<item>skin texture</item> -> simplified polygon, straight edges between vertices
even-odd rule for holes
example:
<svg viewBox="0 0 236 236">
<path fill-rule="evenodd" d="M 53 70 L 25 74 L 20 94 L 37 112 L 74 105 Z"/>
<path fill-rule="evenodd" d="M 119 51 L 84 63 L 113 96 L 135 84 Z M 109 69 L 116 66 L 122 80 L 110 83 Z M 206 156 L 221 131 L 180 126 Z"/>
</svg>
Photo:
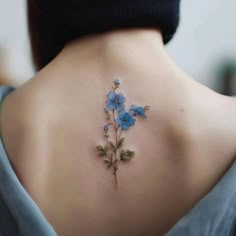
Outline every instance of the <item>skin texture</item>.
<svg viewBox="0 0 236 236">
<path fill-rule="evenodd" d="M 60 236 L 75 236 L 79 235 L 90 236 L 141 236 L 148 235 L 152 236 L 163 235 L 201 199 L 219 180 L 233 163 L 236 151 L 236 100 L 219 94 L 200 84 L 184 73 L 166 54 L 159 31 L 152 29 L 136 29 L 110 32 L 102 35 L 91 36 L 69 43 L 57 57 L 31 80 L 21 86 L 4 100 L 1 115 L 1 127 L 3 140 L 11 162 L 21 182 Z M 96 154 L 95 146 L 105 142 L 103 135 L 103 126 L 105 122 L 104 107 L 106 96 L 112 85 L 115 76 L 119 76 L 122 83 L 122 91 L 127 97 L 127 107 L 133 104 L 150 105 L 151 109 L 147 120 L 139 122 L 123 134 L 128 147 L 135 151 L 136 155 L 129 164 L 121 164 L 118 171 L 119 187 L 115 192 L 113 187 L 114 181 L 112 174 Z"/>
</svg>

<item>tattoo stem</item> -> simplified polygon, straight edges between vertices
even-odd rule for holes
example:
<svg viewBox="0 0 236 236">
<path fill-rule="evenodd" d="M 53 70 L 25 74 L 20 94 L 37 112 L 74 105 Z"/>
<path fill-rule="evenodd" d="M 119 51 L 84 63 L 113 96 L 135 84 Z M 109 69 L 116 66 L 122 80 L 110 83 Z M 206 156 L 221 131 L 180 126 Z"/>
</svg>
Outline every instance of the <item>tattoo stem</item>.
<svg viewBox="0 0 236 236">
<path fill-rule="evenodd" d="M 118 185 L 117 174 L 115 170 L 114 173 L 113 173 L 115 177 L 115 189 L 119 188 L 118 187 Z"/>
<path fill-rule="evenodd" d="M 115 118 L 115 113 L 113 109 L 113 114 L 114 126 L 116 132 L 117 130 L 117 128 Z"/>
<path fill-rule="evenodd" d="M 120 140 L 122 131 L 122 127 L 119 135 L 119 142 Z"/>
<path fill-rule="evenodd" d="M 118 185 L 117 174 L 117 168 L 118 170 L 117 163 L 117 155 L 116 157 L 117 151 L 117 143 L 118 145 L 117 138 L 117 132 L 118 134 L 117 129 L 118 131 L 116 124 L 115 117 L 115 113 L 113 109 L 113 113 L 114 125 L 116 138 L 115 149 L 115 153 L 114 151 L 115 155 L 115 159 L 113 163 L 113 167 L 114 173 L 113 173 L 115 177 L 115 186 L 117 190 Z"/>
</svg>

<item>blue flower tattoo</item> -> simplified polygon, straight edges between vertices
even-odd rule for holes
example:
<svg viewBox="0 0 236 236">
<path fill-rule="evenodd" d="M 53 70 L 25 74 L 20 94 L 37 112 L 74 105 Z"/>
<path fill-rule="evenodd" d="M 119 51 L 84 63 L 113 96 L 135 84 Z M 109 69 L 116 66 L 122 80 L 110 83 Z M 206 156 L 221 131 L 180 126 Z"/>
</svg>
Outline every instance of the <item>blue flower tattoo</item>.
<svg viewBox="0 0 236 236">
<path fill-rule="evenodd" d="M 113 168 L 113 174 L 115 178 L 115 187 L 118 188 L 118 181 L 117 177 L 118 165 L 121 162 L 127 162 L 131 160 L 131 158 L 135 156 L 135 152 L 128 149 L 124 149 L 124 144 L 125 138 L 121 137 L 122 131 L 127 131 L 130 127 L 135 125 L 137 117 L 147 118 L 146 112 L 151 108 L 147 105 L 143 107 L 136 105 L 131 105 L 129 111 L 125 111 L 125 106 L 126 98 L 123 93 L 118 93 L 114 92 L 120 87 L 121 82 L 118 78 L 114 82 L 114 86 L 112 86 L 112 90 L 107 95 L 106 107 L 104 109 L 105 114 L 107 123 L 103 126 L 104 136 L 106 139 L 106 145 L 97 145 L 96 150 L 100 156 L 104 158 L 104 162 L 106 163 L 108 168 Z M 109 140 L 110 134 L 109 136 L 110 127 L 108 126 L 112 126 L 115 132 L 115 141 Z"/>
<path fill-rule="evenodd" d="M 145 109 L 146 108 L 135 105 L 131 105 L 130 110 L 129 110 L 131 114 L 133 114 L 135 116 L 140 116 L 146 118 L 148 117 L 145 115 Z"/>
<path fill-rule="evenodd" d="M 125 96 L 121 93 L 118 94 L 113 91 L 110 91 L 108 95 L 107 94 L 108 99 L 106 104 L 109 109 L 111 110 L 115 110 L 120 111 L 124 110 L 125 105 L 124 104 L 126 100 Z"/>
<path fill-rule="evenodd" d="M 131 113 L 124 111 L 122 111 L 118 113 L 118 118 L 116 120 L 117 124 L 124 130 L 126 130 L 131 126 L 135 124 L 136 119 L 134 118 L 133 117 Z"/>
<path fill-rule="evenodd" d="M 114 82 L 114 84 L 119 86 L 120 84 L 120 80 L 118 79 L 117 78 Z"/>
</svg>

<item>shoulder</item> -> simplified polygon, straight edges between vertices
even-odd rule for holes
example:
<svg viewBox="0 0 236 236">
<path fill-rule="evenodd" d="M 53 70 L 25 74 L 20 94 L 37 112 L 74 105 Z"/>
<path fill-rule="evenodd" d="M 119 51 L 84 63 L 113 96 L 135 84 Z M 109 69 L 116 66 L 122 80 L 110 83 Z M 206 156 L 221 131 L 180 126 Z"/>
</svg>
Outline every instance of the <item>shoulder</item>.
<svg viewBox="0 0 236 236">
<path fill-rule="evenodd" d="M 200 139 L 205 141 L 201 144 L 206 148 L 206 152 L 213 150 L 213 153 L 216 157 L 217 155 L 226 157 L 227 160 L 231 161 L 235 160 L 236 154 L 236 101 L 235 97 L 231 97 L 214 92 L 209 94 L 211 95 L 200 98 L 196 106 L 201 107 L 197 110 L 196 117 L 197 115 L 197 120 L 201 120 L 202 129 L 197 122 L 197 127 L 201 132 Z M 211 149 L 209 145 L 213 145 Z"/>
<path fill-rule="evenodd" d="M 15 155 L 21 143 L 19 137 L 28 130 L 29 130 L 29 126 L 32 126 L 29 121 L 33 119 L 34 110 L 31 112 L 31 116 L 29 111 L 30 109 L 33 96 L 32 97 L 28 91 L 24 89 L 24 85 L 21 87 L 13 87 L 9 85 L 0 86 L 0 131 L 1 137 L 4 143 L 4 147 L 6 149 L 9 159 Z"/>
<path fill-rule="evenodd" d="M 39 130 L 42 125 L 47 124 L 45 116 L 49 117 L 50 108 L 50 104 L 46 103 L 47 97 L 43 91 L 45 90 L 39 86 L 31 86 L 35 83 L 31 80 L 27 82 L 16 88 L 9 86 L 0 86 L 0 128 L 0 132 L 5 142 L 5 146 L 9 153 L 10 158 L 16 156 L 18 151 L 21 147 L 24 141 L 26 134 L 30 134 L 34 133 L 34 130 Z"/>
<path fill-rule="evenodd" d="M 35 101 L 38 99 L 39 101 L 37 94 L 35 90 L 31 89 L 31 81 L 29 81 L 16 88 L 9 85 L 1 86 L 0 87 L 0 103 L 1 107 L 0 114 L 1 119 L 5 119 L 10 126 L 15 126 L 15 124 L 19 125 L 20 124 L 27 124 L 33 118 L 34 114 L 37 115 L 36 112 L 37 104 L 39 104 Z"/>
<path fill-rule="evenodd" d="M 222 113 L 225 112 L 224 116 L 221 118 L 225 117 L 225 121 L 223 121 L 223 124 L 225 124 L 225 127 L 228 127 L 229 135 L 230 136 L 232 137 L 234 149 L 234 160 L 236 160 L 236 121 L 235 123 L 236 117 L 236 96 L 231 96 L 233 97 L 227 96 L 223 96 L 225 99 L 225 104 L 224 102 L 225 107 L 222 107 Z"/>
<path fill-rule="evenodd" d="M 227 107 L 225 107 L 228 111 L 230 115 L 231 115 L 234 120 L 234 124 L 236 124 L 235 120 L 236 118 L 236 96 L 231 96 L 233 97 L 227 96 L 223 96 L 225 99 L 225 106 Z"/>
</svg>

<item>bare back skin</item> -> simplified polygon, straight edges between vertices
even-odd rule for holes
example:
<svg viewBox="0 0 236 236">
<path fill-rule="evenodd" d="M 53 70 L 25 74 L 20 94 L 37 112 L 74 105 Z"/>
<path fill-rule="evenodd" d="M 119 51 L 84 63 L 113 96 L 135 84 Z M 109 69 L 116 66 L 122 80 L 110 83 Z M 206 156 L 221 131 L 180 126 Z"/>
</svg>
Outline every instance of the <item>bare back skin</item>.
<svg viewBox="0 0 236 236">
<path fill-rule="evenodd" d="M 236 148 L 236 100 L 219 94 L 200 84 L 191 78 L 178 68 L 165 52 L 159 31 L 141 29 L 117 31 L 98 36 L 92 36 L 72 42 L 66 46 L 58 56 L 32 79 L 20 87 L 6 98 L 2 106 L 1 119 L 2 138 L 12 165 L 23 185 L 40 208 L 59 236 L 144 236 L 148 235 L 152 236 L 163 235 L 203 197 L 209 192 L 225 173 L 235 160 Z M 122 82 L 120 89 L 127 97 L 127 104 L 151 105 L 147 120 L 141 120 L 128 130 L 123 132 L 127 146 L 135 150 L 136 155 L 129 163 L 120 165 L 118 172 L 118 189 L 114 190 L 114 180 L 112 172 L 108 170 L 95 150 L 96 145 L 104 143 L 103 128 L 105 117 L 103 110 L 106 100 L 106 95 L 110 90 L 116 75 Z"/>
</svg>

